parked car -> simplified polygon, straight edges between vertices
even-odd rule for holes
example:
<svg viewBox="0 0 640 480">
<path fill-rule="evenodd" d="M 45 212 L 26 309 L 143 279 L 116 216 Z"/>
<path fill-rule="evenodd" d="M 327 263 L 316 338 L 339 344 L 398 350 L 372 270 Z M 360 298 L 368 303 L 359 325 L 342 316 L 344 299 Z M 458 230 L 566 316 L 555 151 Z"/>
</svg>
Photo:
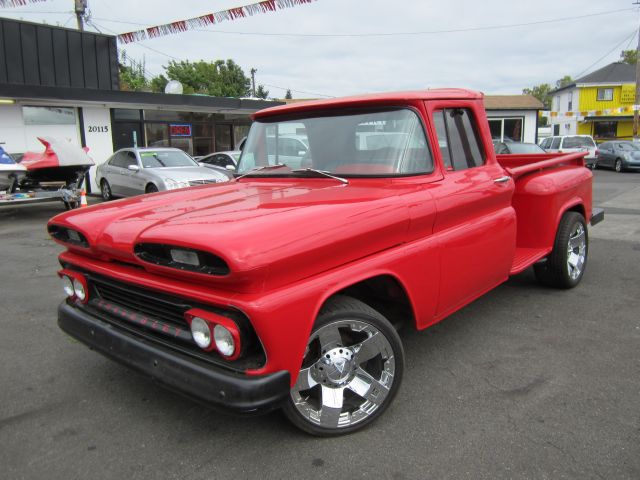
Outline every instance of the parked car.
<svg viewBox="0 0 640 480">
<path fill-rule="evenodd" d="M 105 162 L 97 167 L 96 181 L 101 189 L 103 200 L 109 200 L 115 197 L 124 197 L 211 183 L 227 182 L 231 177 L 224 172 L 201 166 L 182 150 L 175 148 L 125 148 L 116 152 Z"/>
<path fill-rule="evenodd" d="M 590 135 L 568 135 L 564 136 L 553 136 L 545 138 L 539 145 L 547 152 L 554 153 L 569 153 L 583 150 L 587 150 L 588 154 L 585 158 L 585 165 L 589 168 L 594 169 L 597 163 L 599 152 L 595 142 Z"/>
<path fill-rule="evenodd" d="M 197 161 L 205 166 L 211 166 L 231 170 L 236 170 L 241 153 L 241 151 L 231 151 L 217 152 L 201 157 L 196 158 Z"/>
<path fill-rule="evenodd" d="M 611 168 L 618 172 L 622 172 L 626 170 L 640 170 L 640 145 L 630 141 L 612 141 L 599 144 L 599 155 L 597 165 Z"/>
<path fill-rule="evenodd" d="M 276 107 L 256 112 L 237 171 L 244 175 L 227 184 L 156 194 L 145 201 L 123 200 L 116 210 L 105 204 L 56 216 L 48 224 L 49 233 L 67 250 L 59 254 L 65 297 L 57 311 L 60 329 L 96 350 L 204 403 L 240 413 L 259 413 L 282 407 L 287 417 L 303 431 L 323 436 L 354 432 L 378 418 L 390 405 L 402 381 L 405 355 L 396 325 L 426 329 L 530 266 L 543 284 L 564 289 L 578 286 L 588 264 L 588 225 L 602 220 L 604 213 L 592 208 L 592 172 L 583 167 L 584 152 L 522 157 L 494 154 L 481 92 L 436 89 L 329 100 Z M 292 168 L 270 150 L 272 143 L 295 146 L 293 157 L 305 153 L 298 142 L 283 142 L 295 121 L 308 137 L 305 168 Z M 407 141 L 392 143 L 359 141 L 359 133 L 372 131 L 407 135 Z M 429 382 L 428 375 L 411 375 L 409 381 Z M 580 302 L 579 296 L 567 296 L 567 301 Z"/>
<path fill-rule="evenodd" d="M 545 150 L 538 145 L 533 143 L 515 142 L 504 142 L 494 141 L 494 148 L 496 154 L 542 154 L 546 153 Z"/>
</svg>

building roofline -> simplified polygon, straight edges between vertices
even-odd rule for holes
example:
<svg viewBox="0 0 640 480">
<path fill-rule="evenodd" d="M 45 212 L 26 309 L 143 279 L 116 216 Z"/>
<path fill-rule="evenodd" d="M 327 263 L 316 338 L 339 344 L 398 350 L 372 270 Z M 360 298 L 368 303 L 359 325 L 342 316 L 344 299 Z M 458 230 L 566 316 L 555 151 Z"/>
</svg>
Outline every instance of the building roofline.
<svg viewBox="0 0 640 480">
<path fill-rule="evenodd" d="M 68 87 L 56 87 L 0 84 L 0 97 L 21 100 L 68 102 L 78 101 L 99 104 L 128 104 L 172 107 L 178 109 L 188 110 L 192 108 L 199 109 L 232 110 L 243 110 L 247 112 L 254 112 L 258 110 L 283 104 L 282 102 L 224 97 L 215 97 L 200 95 L 184 95 L 157 93 L 105 90 L 84 89 Z"/>
</svg>

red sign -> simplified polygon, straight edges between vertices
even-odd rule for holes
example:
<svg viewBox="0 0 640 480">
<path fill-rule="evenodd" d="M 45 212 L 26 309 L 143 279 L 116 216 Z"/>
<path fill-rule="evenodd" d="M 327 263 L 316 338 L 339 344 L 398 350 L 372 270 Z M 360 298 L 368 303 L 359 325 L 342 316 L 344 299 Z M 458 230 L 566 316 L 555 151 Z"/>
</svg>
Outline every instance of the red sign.
<svg viewBox="0 0 640 480">
<path fill-rule="evenodd" d="M 170 136 L 175 137 L 189 137 L 192 135 L 191 128 L 191 124 L 170 124 L 169 127 Z"/>
</svg>

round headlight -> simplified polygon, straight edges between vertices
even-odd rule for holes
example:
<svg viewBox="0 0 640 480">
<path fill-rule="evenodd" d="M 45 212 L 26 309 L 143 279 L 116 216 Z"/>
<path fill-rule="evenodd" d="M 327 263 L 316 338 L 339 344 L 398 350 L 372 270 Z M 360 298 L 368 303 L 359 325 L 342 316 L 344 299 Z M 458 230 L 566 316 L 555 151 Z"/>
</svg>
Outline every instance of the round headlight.
<svg viewBox="0 0 640 480">
<path fill-rule="evenodd" d="M 214 338 L 217 350 L 224 356 L 229 357 L 233 355 L 235 350 L 235 343 L 233 337 L 231 333 L 228 329 L 221 325 L 216 325 L 214 329 Z"/>
<path fill-rule="evenodd" d="M 211 344 L 211 332 L 208 324 L 202 319 L 198 317 L 194 317 L 191 322 L 191 333 L 193 338 L 196 343 L 200 348 L 205 349 L 209 348 Z"/>
<path fill-rule="evenodd" d="M 73 282 L 70 277 L 66 276 L 62 276 L 61 279 L 62 279 L 63 287 L 64 291 L 67 296 L 72 297 L 74 294 L 74 287 Z"/>
<path fill-rule="evenodd" d="M 76 296 L 79 300 L 84 301 L 86 297 L 86 293 L 84 285 L 78 279 L 74 279 L 73 282 L 73 289 Z"/>
</svg>

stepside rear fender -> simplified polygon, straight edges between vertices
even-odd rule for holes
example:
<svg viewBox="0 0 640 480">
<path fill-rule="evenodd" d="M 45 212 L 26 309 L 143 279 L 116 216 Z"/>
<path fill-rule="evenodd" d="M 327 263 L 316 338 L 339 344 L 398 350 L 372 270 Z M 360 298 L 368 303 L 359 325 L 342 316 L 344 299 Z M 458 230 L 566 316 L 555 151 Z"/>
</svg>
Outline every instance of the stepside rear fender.
<svg viewBox="0 0 640 480">
<path fill-rule="evenodd" d="M 516 179 L 516 187 L 513 199 L 513 205 L 517 215 L 517 247 L 534 248 L 552 248 L 557 228 L 562 217 L 566 211 L 572 210 L 579 211 L 587 220 L 591 217 L 592 203 L 592 173 L 587 168 L 576 166 L 561 166 L 556 168 L 532 173 Z"/>
</svg>

